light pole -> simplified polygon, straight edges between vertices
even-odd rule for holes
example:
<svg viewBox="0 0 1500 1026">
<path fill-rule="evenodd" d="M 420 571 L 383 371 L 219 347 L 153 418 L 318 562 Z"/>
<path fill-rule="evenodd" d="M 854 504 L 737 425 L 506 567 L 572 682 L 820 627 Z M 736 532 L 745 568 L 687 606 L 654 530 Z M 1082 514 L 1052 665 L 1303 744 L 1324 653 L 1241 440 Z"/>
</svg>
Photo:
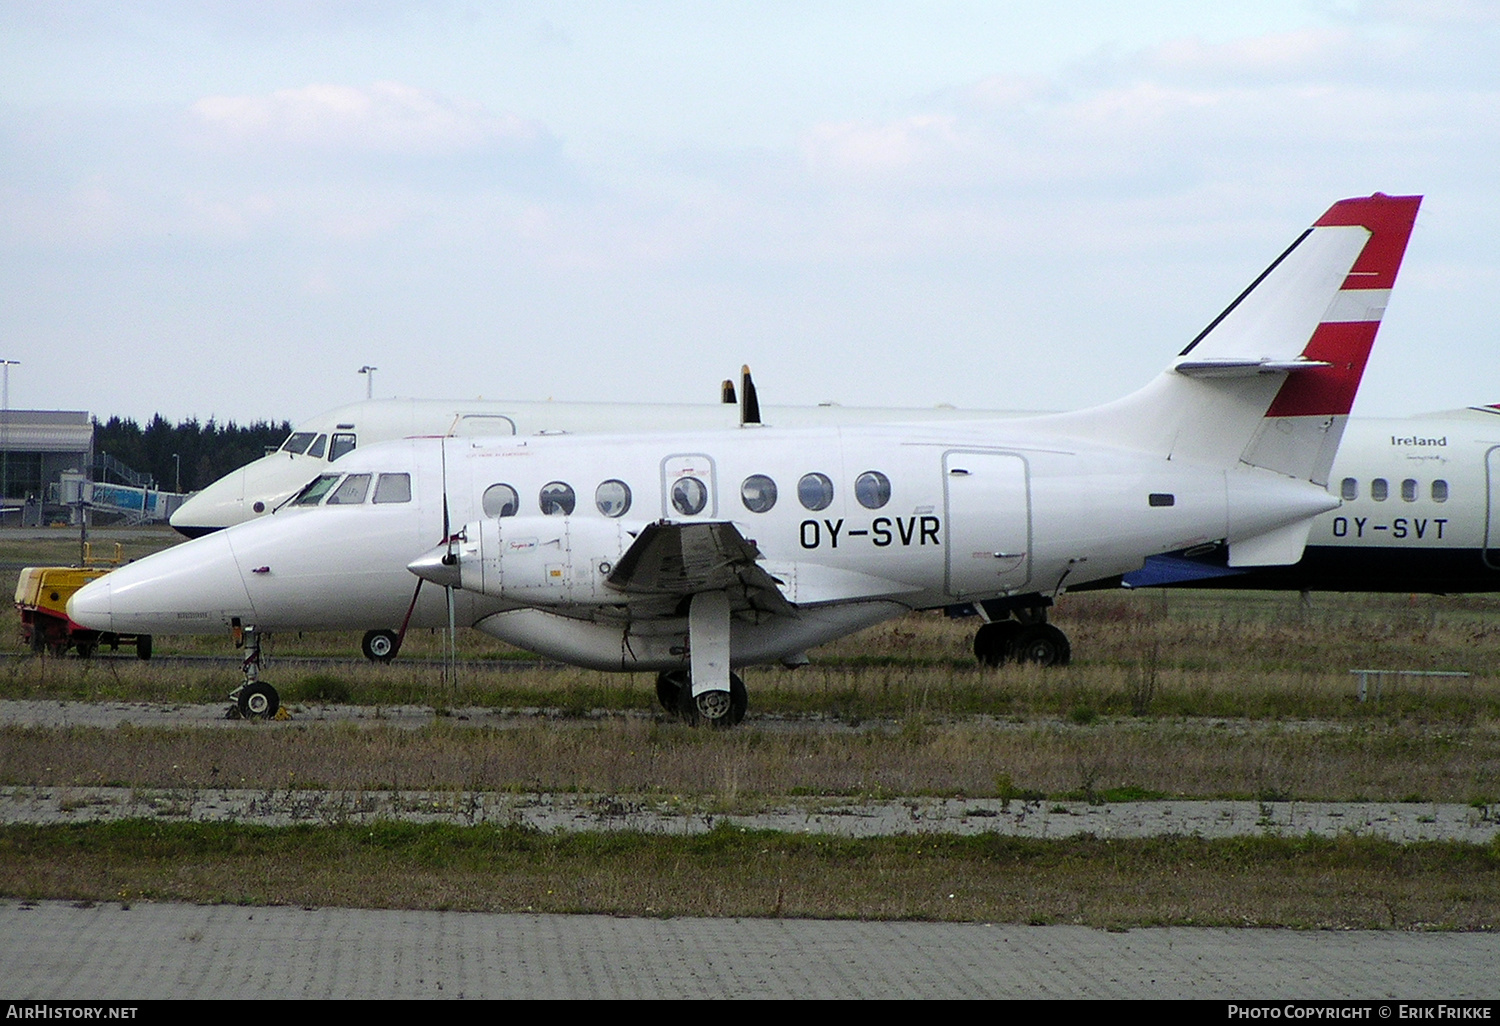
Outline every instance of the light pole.
<svg viewBox="0 0 1500 1026">
<path fill-rule="evenodd" d="M 359 373 L 367 376 L 367 400 L 372 398 L 373 394 L 373 376 L 378 367 L 366 365 L 360 368 L 358 372 Z"/>
<path fill-rule="evenodd" d="M 180 479 L 180 454 L 173 453 L 175 472 L 175 492 L 181 494 Z"/>
</svg>

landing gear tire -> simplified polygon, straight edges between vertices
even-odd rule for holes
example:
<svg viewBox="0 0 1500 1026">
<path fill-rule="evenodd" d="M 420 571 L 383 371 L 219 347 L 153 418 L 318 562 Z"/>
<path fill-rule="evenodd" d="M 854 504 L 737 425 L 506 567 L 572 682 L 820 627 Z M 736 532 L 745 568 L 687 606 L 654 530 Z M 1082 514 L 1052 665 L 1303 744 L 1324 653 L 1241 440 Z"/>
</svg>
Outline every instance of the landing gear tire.
<svg viewBox="0 0 1500 1026">
<path fill-rule="evenodd" d="M 94 655 L 96 648 L 95 643 L 76 643 L 77 654 L 80 659 L 90 659 Z"/>
<path fill-rule="evenodd" d="M 150 660 L 152 656 L 153 643 L 151 635 L 139 635 L 136 640 L 136 654 L 138 659 L 144 661 Z"/>
<path fill-rule="evenodd" d="M 656 679 L 656 693 L 660 706 L 671 715 L 680 715 L 679 710 L 680 697 L 683 690 L 690 685 L 690 677 L 686 671 L 676 670 L 659 673 Z"/>
<path fill-rule="evenodd" d="M 1013 656 L 1017 662 L 1029 663 L 1040 666 L 1064 666 L 1069 663 L 1071 653 L 1070 644 L 1065 634 L 1053 625 L 1044 623 L 1023 626 L 1013 646 Z"/>
<path fill-rule="evenodd" d="M 279 694 L 274 687 L 262 681 L 247 682 L 241 689 L 237 697 L 237 706 L 242 719 L 273 719 L 280 709 Z"/>
<path fill-rule="evenodd" d="M 737 674 L 730 673 L 730 692 L 718 690 L 708 691 L 694 697 L 689 679 L 679 691 L 677 711 L 682 720 L 689 725 L 702 725 L 717 729 L 727 729 L 741 723 L 748 708 L 748 693 L 743 681 Z"/>
<path fill-rule="evenodd" d="M 974 637 L 974 653 L 979 662 L 984 666 L 997 667 L 1012 660 L 1014 656 L 1014 645 L 1023 628 L 1021 624 L 1013 620 L 1005 620 L 983 624 Z"/>
<path fill-rule="evenodd" d="M 362 652 L 368 660 L 376 662 L 389 663 L 395 658 L 398 650 L 398 637 L 395 632 L 381 629 L 367 631 L 362 640 Z"/>
</svg>

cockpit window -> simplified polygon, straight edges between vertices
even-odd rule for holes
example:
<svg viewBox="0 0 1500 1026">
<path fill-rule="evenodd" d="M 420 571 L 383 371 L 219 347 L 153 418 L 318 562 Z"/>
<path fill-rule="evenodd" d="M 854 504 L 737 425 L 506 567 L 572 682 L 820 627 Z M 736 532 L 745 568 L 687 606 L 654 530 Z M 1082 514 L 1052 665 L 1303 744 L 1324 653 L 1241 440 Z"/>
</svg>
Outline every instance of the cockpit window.
<svg viewBox="0 0 1500 1026">
<path fill-rule="evenodd" d="M 329 453 L 330 462 L 335 461 L 355 449 L 357 436 L 351 433 L 335 433 L 332 437 Z"/>
<path fill-rule="evenodd" d="M 379 475 L 373 500 L 375 504 L 394 503 L 405 503 L 411 501 L 411 488 L 410 475 L 406 473 L 384 473 Z"/>
<path fill-rule="evenodd" d="M 299 432 L 292 434 L 283 444 L 280 450 L 297 455 L 304 454 L 308 446 L 316 436 L 314 432 Z"/>
<path fill-rule="evenodd" d="M 309 448 L 306 453 L 309 457 L 321 459 L 324 455 L 327 439 L 326 434 L 319 434 Z"/>
<path fill-rule="evenodd" d="M 327 505 L 353 505 L 363 503 L 369 488 L 372 474 L 365 473 L 361 474 L 350 474 L 343 481 L 332 493 L 327 500 Z"/>
<path fill-rule="evenodd" d="M 320 476 L 310 483 L 293 499 L 291 504 L 295 506 L 316 506 L 340 478 L 340 474 L 326 474 Z"/>
</svg>

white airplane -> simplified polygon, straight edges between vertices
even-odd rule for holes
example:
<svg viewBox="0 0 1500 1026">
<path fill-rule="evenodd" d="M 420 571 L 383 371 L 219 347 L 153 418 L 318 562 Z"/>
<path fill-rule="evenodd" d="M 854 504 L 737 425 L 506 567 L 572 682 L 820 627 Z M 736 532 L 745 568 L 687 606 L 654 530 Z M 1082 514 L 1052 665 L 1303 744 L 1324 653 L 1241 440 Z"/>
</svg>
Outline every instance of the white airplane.
<svg viewBox="0 0 1500 1026">
<path fill-rule="evenodd" d="M 717 404 L 619 403 L 615 404 L 518 401 L 382 399 L 344 405 L 298 425 L 279 449 L 215 481 L 186 500 L 170 517 L 171 526 L 189 539 L 268 514 L 335 462 L 361 446 L 413 436 L 488 437 L 574 433 L 613 434 L 738 428 L 747 413 L 757 420 L 759 410 L 745 409 L 755 398 L 746 374 L 739 393 L 726 380 L 723 402 Z M 765 421 L 780 427 L 920 422 L 1015 416 L 1015 411 L 972 412 L 943 407 L 927 409 L 855 408 L 829 404 L 812 407 L 765 407 Z"/>
<path fill-rule="evenodd" d="M 1138 570 L 1149 556 L 1221 543 L 1233 568 L 1295 563 L 1316 517 L 1339 505 L 1324 486 L 1421 199 L 1378 195 L 1335 203 L 1146 388 L 1117 402 L 1081 412 L 984 421 L 593 437 L 414 438 L 360 449 L 344 457 L 276 514 L 190 541 L 117 570 L 75 594 L 68 613 L 85 627 L 134 633 L 208 633 L 222 630 L 345 629 L 380 621 L 430 627 L 456 621 L 549 657 L 597 669 L 657 671 L 659 699 L 689 720 L 729 725 L 743 717 L 747 699 L 737 666 L 805 660 L 805 649 L 912 610 L 970 603 L 990 621 L 980 636 L 1011 651 L 1067 646 L 1043 612 L 1057 593 Z M 247 658 L 248 678 L 235 697 L 245 716 L 273 715 L 280 699 Z M 420 577 L 409 603 L 392 599 L 407 568 Z"/>
</svg>

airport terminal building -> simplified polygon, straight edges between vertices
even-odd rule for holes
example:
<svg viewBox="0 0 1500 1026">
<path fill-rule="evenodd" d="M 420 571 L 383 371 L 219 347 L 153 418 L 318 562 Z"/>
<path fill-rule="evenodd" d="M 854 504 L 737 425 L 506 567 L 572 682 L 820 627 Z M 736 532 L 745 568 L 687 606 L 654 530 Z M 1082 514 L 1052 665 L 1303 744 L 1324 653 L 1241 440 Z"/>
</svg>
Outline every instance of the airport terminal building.
<svg viewBox="0 0 1500 1026">
<path fill-rule="evenodd" d="M 14 527 L 19 524 L 38 525 L 58 516 L 67 517 L 67 511 L 61 507 L 60 483 L 64 474 L 84 476 L 89 472 L 94 456 L 94 424 L 88 411 L 0 410 L 0 495 L 4 508 L 0 522 Z"/>
</svg>

